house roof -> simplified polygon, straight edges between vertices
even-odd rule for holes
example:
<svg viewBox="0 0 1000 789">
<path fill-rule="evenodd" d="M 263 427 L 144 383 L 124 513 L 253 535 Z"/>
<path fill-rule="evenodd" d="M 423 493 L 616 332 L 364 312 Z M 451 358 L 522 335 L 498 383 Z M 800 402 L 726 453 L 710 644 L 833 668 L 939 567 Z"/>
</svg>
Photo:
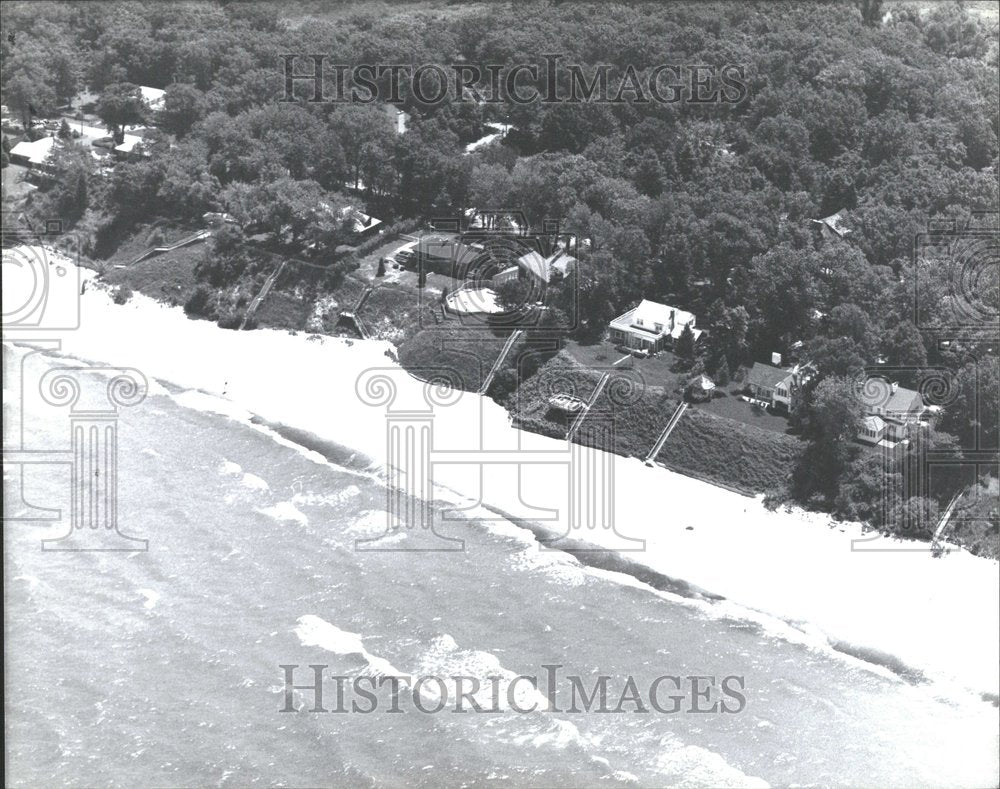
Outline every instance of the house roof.
<svg viewBox="0 0 1000 789">
<path fill-rule="evenodd" d="M 547 264 L 544 258 L 536 251 L 532 250 L 518 258 L 517 265 L 528 273 L 545 282 L 549 280 L 549 272 Z"/>
<path fill-rule="evenodd" d="M 902 387 L 897 386 L 894 391 L 891 391 L 890 396 L 884 406 L 886 413 L 910 413 L 923 410 L 923 399 L 919 392 Z"/>
<path fill-rule="evenodd" d="M 44 163 L 51 154 L 56 141 L 56 137 L 43 137 L 35 141 L 22 141 L 16 144 L 10 151 L 10 155 L 23 157 L 29 160 L 31 164 L 39 165 Z"/>
<path fill-rule="evenodd" d="M 773 388 L 790 376 L 789 371 L 769 365 L 755 362 L 750 371 L 747 380 L 747 384 L 758 386 L 764 388 Z"/>
<path fill-rule="evenodd" d="M 633 319 L 642 318 L 646 324 L 661 323 L 665 326 L 669 325 L 671 313 L 673 313 L 676 325 L 682 326 L 695 321 L 695 316 L 691 313 L 673 307 L 649 300 L 643 299 L 634 312 Z"/>
<path fill-rule="evenodd" d="M 351 227 L 354 232 L 359 233 L 369 230 L 382 224 L 382 220 L 373 217 L 362 212 L 352 206 L 348 206 L 341 209 L 341 216 L 346 219 L 349 217 L 351 221 Z"/>
<path fill-rule="evenodd" d="M 812 219 L 813 222 L 824 226 L 837 235 L 843 237 L 852 232 L 846 225 L 845 221 L 847 217 L 847 209 L 841 209 L 841 210 L 829 216 L 819 219 Z"/>
<path fill-rule="evenodd" d="M 553 273 L 558 272 L 564 277 L 575 268 L 577 262 L 575 258 L 559 250 L 545 259 L 539 252 L 533 250 L 519 257 L 517 264 L 520 268 L 542 281 L 549 282 Z"/>
<path fill-rule="evenodd" d="M 139 88 L 143 101 L 152 109 L 162 109 L 164 102 L 165 90 L 146 86 L 140 86 Z"/>
<path fill-rule="evenodd" d="M 655 324 L 660 323 L 663 327 L 659 335 L 668 335 L 677 340 L 683 332 L 685 326 L 695 322 L 695 316 L 689 312 L 656 302 L 644 299 L 637 307 L 615 318 L 611 323 L 618 328 L 626 329 L 638 325 L 638 321 L 642 319 L 642 324 L 637 327 L 655 335 Z M 692 331 L 696 340 L 701 335 L 702 331 L 692 326 Z M 674 328 L 670 330 L 670 321 L 672 312 L 674 317 Z"/>
<path fill-rule="evenodd" d="M 558 250 L 547 259 L 550 273 L 557 272 L 565 277 L 575 270 L 578 262 L 574 257 L 561 250 Z"/>
<path fill-rule="evenodd" d="M 113 150 L 124 153 L 131 153 L 137 144 L 143 142 L 143 138 L 141 136 L 125 133 L 121 144 L 115 146 Z"/>
<path fill-rule="evenodd" d="M 881 432 L 885 427 L 885 422 L 879 416 L 873 415 L 865 417 L 862 421 L 862 425 L 864 429 L 877 433 Z"/>
</svg>

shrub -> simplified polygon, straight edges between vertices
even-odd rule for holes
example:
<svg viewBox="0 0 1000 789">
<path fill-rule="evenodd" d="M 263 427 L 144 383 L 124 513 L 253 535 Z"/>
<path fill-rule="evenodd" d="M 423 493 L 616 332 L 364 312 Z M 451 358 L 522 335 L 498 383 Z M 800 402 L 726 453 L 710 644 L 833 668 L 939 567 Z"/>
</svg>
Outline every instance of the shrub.
<svg viewBox="0 0 1000 789">
<path fill-rule="evenodd" d="M 115 304 L 120 305 L 126 304 L 130 299 L 133 294 L 131 289 L 127 284 L 122 284 L 115 289 L 112 297 Z"/>
<path fill-rule="evenodd" d="M 235 313 L 231 313 L 218 319 L 217 324 L 220 328 L 234 330 L 238 330 L 242 324 L 243 320 L 242 316 Z"/>
<path fill-rule="evenodd" d="M 219 316 L 215 307 L 215 300 L 214 293 L 208 288 L 204 286 L 198 286 L 194 292 L 187 301 L 184 306 L 185 314 L 191 317 L 200 317 L 214 320 Z"/>
</svg>

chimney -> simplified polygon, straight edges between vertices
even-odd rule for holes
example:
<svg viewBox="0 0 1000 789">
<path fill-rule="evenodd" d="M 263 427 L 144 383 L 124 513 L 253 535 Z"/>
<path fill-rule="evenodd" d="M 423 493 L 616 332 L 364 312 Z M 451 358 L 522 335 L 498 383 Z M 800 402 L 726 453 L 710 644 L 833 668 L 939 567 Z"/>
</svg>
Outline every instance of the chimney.
<svg viewBox="0 0 1000 789">
<path fill-rule="evenodd" d="M 676 310 L 671 308 L 670 313 L 670 331 L 673 331 L 675 324 L 675 316 Z"/>
<path fill-rule="evenodd" d="M 782 362 L 782 357 L 781 353 L 777 352 L 772 352 L 771 357 L 771 361 L 772 365 L 780 367 Z"/>
</svg>

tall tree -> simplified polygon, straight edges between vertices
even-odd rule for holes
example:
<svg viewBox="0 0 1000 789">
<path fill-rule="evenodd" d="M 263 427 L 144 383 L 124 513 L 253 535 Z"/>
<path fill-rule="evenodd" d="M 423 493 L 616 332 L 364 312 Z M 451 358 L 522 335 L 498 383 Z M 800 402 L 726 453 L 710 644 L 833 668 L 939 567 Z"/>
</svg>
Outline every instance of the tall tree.
<svg viewBox="0 0 1000 789">
<path fill-rule="evenodd" d="M 130 125 L 138 125 L 144 121 L 146 109 L 139 87 L 133 84 L 124 82 L 111 84 L 106 87 L 97 103 L 97 115 L 114 135 L 117 142 L 121 142 L 124 136 L 124 127 Z"/>
</svg>

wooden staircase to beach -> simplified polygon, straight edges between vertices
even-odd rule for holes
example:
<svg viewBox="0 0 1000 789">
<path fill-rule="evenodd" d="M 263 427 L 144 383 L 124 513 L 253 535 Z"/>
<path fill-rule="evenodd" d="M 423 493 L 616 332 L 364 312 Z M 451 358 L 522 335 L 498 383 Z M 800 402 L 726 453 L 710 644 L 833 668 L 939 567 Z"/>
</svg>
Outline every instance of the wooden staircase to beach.
<svg viewBox="0 0 1000 789">
<path fill-rule="evenodd" d="M 567 432 L 566 439 L 569 443 L 572 441 L 574 436 L 579 429 L 591 408 L 603 391 L 611 377 L 611 373 L 604 373 L 591 395 L 588 399 L 585 406 L 579 413 Z"/>
<path fill-rule="evenodd" d="M 204 229 L 184 238 L 177 242 L 168 246 L 154 247 L 147 250 L 131 261 L 128 265 L 131 266 L 155 256 L 173 251 L 182 247 L 203 241 L 210 237 L 213 232 L 209 229 Z"/>
<path fill-rule="evenodd" d="M 283 270 L 287 261 L 282 260 L 275 269 L 269 276 L 260 290 L 250 303 L 239 328 L 242 332 L 251 319 L 263 300 L 265 299 Z"/>
<path fill-rule="evenodd" d="M 486 394 L 493 381 L 495 376 L 499 370 L 513 346 L 523 334 L 523 330 L 518 329 L 509 336 L 499 355 L 492 366 L 478 391 L 479 394 Z"/>
<path fill-rule="evenodd" d="M 688 402 L 681 402 L 671 416 L 667 424 L 661 432 L 653 447 L 644 460 L 647 465 L 652 463 L 662 449 L 667 439 L 689 406 Z"/>
</svg>

